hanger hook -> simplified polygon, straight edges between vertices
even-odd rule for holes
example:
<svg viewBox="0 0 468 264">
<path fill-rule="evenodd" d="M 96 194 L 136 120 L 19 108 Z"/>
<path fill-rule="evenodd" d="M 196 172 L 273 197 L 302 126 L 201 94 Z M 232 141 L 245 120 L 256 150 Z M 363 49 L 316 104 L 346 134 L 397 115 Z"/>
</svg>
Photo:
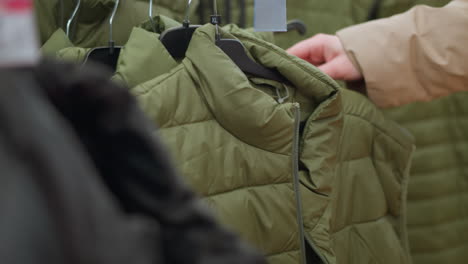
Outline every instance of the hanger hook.
<svg viewBox="0 0 468 264">
<path fill-rule="evenodd" d="M 156 28 L 155 23 L 153 17 L 153 0 L 150 0 L 149 3 L 149 19 L 151 23 L 152 29 L 153 27 L 153 32 L 156 33 Z"/>
<path fill-rule="evenodd" d="M 217 0 L 213 0 L 213 7 L 214 15 L 217 16 L 218 16 L 217 4 Z M 216 34 L 216 39 L 219 40 L 220 38 L 219 27 L 218 23 L 215 24 Z"/>
<path fill-rule="evenodd" d="M 70 18 L 68 19 L 66 27 L 66 34 L 69 39 L 70 28 L 72 23 L 74 19 L 75 18 L 80 6 L 81 2 L 81 0 L 77 0 L 77 2 L 72 14 Z"/>
<path fill-rule="evenodd" d="M 183 26 L 187 28 L 188 27 L 190 23 L 189 18 L 190 11 L 192 0 L 188 0 L 187 6 L 186 8 L 185 15 L 183 23 Z"/>
<path fill-rule="evenodd" d="M 113 24 L 114 18 L 118 8 L 120 0 L 116 0 L 115 3 L 114 8 L 110 17 L 109 22 L 109 44 L 111 55 L 113 52 L 114 48 L 113 31 Z"/>
</svg>

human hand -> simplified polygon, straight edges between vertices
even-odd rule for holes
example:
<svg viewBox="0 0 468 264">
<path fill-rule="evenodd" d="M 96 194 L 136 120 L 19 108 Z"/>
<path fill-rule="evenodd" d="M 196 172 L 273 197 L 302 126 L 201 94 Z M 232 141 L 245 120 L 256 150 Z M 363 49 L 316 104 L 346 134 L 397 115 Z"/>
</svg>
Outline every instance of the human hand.
<svg viewBox="0 0 468 264">
<path fill-rule="evenodd" d="M 288 49 L 287 52 L 300 58 L 303 59 L 316 66 L 323 72 L 336 80 L 353 81 L 362 79 L 363 77 L 361 73 L 351 61 L 347 55 L 338 37 L 333 35 L 319 34 L 300 42 Z"/>
</svg>

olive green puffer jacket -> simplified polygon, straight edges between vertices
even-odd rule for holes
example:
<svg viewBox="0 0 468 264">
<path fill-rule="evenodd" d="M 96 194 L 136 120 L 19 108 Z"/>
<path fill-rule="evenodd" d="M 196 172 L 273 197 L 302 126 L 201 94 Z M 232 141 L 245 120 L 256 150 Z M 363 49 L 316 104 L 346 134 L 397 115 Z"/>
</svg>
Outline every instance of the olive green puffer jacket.
<svg viewBox="0 0 468 264">
<path fill-rule="evenodd" d="M 284 51 L 232 26 L 224 36 L 240 38 L 251 54 L 263 65 L 277 68 L 292 84 L 282 84 L 258 78 L 248 78 L 234 66 L 229 58 L 213 46 L 214 26 L 208 25 L 198 30 L 193 37 L 186 57 L 180 64 L 174 61 L 157 41 L 151 43 L 151 48 L 143 48 L 148 41 L 136 41 L 151 38 L 157 39 L 157 35 L 145 35 L 143 30 L 134 30 L 125 50 L 121 53 L 116 79 L 127 82 L 131 86 L 148 78 L 147 73 L 140 75 L 135 69 L 140 57 L 146 57 L 145 67 L 163 74 L 131 89 L 150 118 L 160 126 L 160 132 L 187 181 L 211 206 L 222 223 L 230 227 L 267 255 L 270 263 L 299 263 L 300 256 L 296 215 L 301 214 L 307 242 L 325 263 L 410 263 L 406 241 L 405 200 L 410 156 L 412 152 L 412 138 L 392 122 L 387 121 L 369 101 L 356 93 L 340 89 L 333 81 L 302 61 L 287 55 Z M 295 200 L 294 180 L 297 172 L 300 180 L 300 208 Z M 280 104 L 279 97 L 291 96 Z M 298 135 L 298 121 L 304 127 Z M 299 146 L 295 146 L 295 140 L 299 140 Z"/>
</svg>

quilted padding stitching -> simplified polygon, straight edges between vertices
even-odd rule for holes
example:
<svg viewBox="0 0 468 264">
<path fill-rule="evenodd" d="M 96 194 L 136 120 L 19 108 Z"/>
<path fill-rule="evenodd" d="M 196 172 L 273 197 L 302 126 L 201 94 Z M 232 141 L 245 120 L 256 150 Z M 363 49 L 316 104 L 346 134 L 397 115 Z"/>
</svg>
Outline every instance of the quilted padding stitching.
<svg viewBox="0 0 468 264">
<path fill-rule="evenodd" d="M 409 151 L 411 151 L 412 145 L 410 144 L 406 145 L 398 140 L 398 139 L 394 137 L 394 136 L 387 133 L 386 129 L 385 129 L 381 127 L 377 124 L 365 118 L 360 115 L 351 113 L 345 113 L 345 116 L 349 116 L 358 118 L 370 124 L 375 128 L 382 134 L 393 140 L 396 143 L 403 148 Z"/>
<path fill-rule="evenodd" d="M 299 250 L 290 250 L 288 251 L 287 251 L 275 253 L 270 254 L 266 255 L 267 258 L 279 255 L 288 254 L 296 252 L 299 252 Z"/>
<path fill-rule="evenodd" d="M 353 226 L 365 225 L 375 223 L 386 219 L 392 216 L 386 215 L 381 217 L 367 221 L 365 221 L 357 223 L 352 223 L 337 230 L 332 234 L 334 235 L 339 234 L 339 233 L 348 231 L 348 230 L 353 228 Z M 386 221 L 384 222 L 389 222 L 387 221 Z"/>
<path fill-rule="evenodd" d="M 467 222 L 467 226 L 468 224 L 468 215 L 464 217 L 459 217 L 455 218 L 445 221 L 439 221 L 436 223 L 413 224 L 411 224 L 407 225 L 410 226 L 412 231 L 420 229 L 426 229 L 432 231 L 434 231 L 434 228 L 437 228 L 437 226 L 444 226 L 451 225 L 456 222 Z M 468 241 L 468 236 L 467 238 L 467 243 Z"/>
<path fill-rule="evenodd" d="M 432 143 L 421 146 L 421 144 L 417 144 L 418 146 L 418 151 L 424 150 L 432 148 L 442 147 L 447 148 L 451 148 L 454 146 L 452 145 L 468 144 L 468 139 L 457 139 L 451 140 L 449 139 L 441 141 L 434 140 Z"/>
<path fill-rule="evenodd" d="M 209 119 L 196 121 L 186 123 L 178 124 L 172 126 L 168 126 L 162 127 L 155 130 L 167 130 L 176 129 L 184 126 L 188 126 L 197 125 L 203 123 L 211 122 L 215 122 L 216 120 L 212 118 Z"/>
<path fill-rule="evenodd" d="M 288 157 L 292 156 L 290 155 L 279 153 L 273 152 L 268 150 L 262 149 L 256 146 L 249 144 L 248 143 L 243 141 L 233 134 L 228 130 L 223 127 L 217 120 L 213 118 L 214 119 L 198 122 L 192 123 L 186 123 L 175 126 L 169 127 L 161 127 L 160 130 L 168 129 L 172 129 L 195 124 L 206 122 L 214 122 L 225 132 L 236 139 L 240 143 L 253 148 L 260 151 L 272 154 Z"/>
<path fill-rule="evenodd" d="M 234 189 L 226 190 L 228 191 L 223 191 L 216 193 L 211 194 L 203 197 L 207 198 L 212 198 L 218 196 L 220 196 L 232 193 L 232 192 L 250 189 L 256 188 L 260 188 L 269 186 L 282 185 L 291 185 L 292 183 L 288 181 L 284 181 L 286 182 L 275 183 L 257 184 L 259 185 L 244 186 Z"/>
<path fill-rule="evenodd" d="M 175 76 L 178 72 L 184 70 L 184 69 L 183 65 L 178 65 L 180 66 L 175 67 L 171 72 L 151 80 L 144 83 L 142 84 L 148 84 L 148 86 L 149 86 L 146 90 L 142 91 L 132 91 L 132 93 L 136 96 L 142 96 L 158 88 L 161 84 L 162 83 L 168 79 L 172 78 L 172 77 L 176 78 L 178 76 Z M 149 85 L 150 83 L 153 85 Z"/>
<path fill-rule="evenodd" d="M 411 120 L 399 121 L 398 123 L 405 126 L 407 125 L 412 126 L 417 126 L 419 122 L 420 123 L 437 122 L 445 123 L 443 124 L 449 123 L 454 121 L 459 122 L 468 122 L 468 120 L 464 119 L 460 119 L 459 115 L 455 117 L 447 114 L 448 115 L 442 114 L 444 115 L 434 115 L 422 118 L 413 119 Z M 466 115 L 468 115 L 468 112 L 459 112 L 459 114 Z"/>
</svg>

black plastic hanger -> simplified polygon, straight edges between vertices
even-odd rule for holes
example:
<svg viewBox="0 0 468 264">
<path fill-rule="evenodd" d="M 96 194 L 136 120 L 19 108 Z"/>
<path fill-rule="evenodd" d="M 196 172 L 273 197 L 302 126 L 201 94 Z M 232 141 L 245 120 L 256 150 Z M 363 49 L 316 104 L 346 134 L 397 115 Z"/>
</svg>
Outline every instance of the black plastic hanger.
<svg viewBox="0 0 468 264">
<path fill-rule="evenodd" d="M 60 11 L 60 15 L 59 19 L 60 23 L 60 28 L 62 28 L 63 30 L 64 26 L 65 15 L 64 8 L 64 4 L 63 0 L 59 0 L 58 5 L 58 7 Z"/>
<path fill-rule="evenodd" d="M 382 0 L 374 0 L 372 5 L 370 9 L 368 14 L 367 21 L 369 21 L 377 19 L 379 16 L 380 9 L 382 4 Z"/>
<path fill-rule="evenodd" d="M 286 79 L 277 71 L 273 69 L 267 68 L 257 63 L 250 58 L 246 53 L 245 49 L 243 45 L 239 40 L 233 39 L 216 39 L 216 44 L 244 73 L 250 74 L 254 76 L 276 81 L 281 82 L 286 82 Z"/>
<path fill-rule="evenodd" d="M 109 43 L 107 47 L 99 47 L 91 49 L 87 54 L 84 63 L 85 65 L 90 61 L 98 63 L 104 65 L 108 67 L 114 71 L 116 70 L 117 63 L 122 47 L 120 46 L 115 46 L 115 42 L 113 39 L 113 21 L 119 5 L 120 0 L 116 0 L 115 5 L 109 20 Z"/>
<path fill-rule="evenodd" d="M 218 15 L 217 8 L 216 0 L 213 0 L 214 14 L 211 18 L 211 23 L 216 26 L 216 39 L 215 43 L 225 54 L 229 56 L 232 61 L 245 73 L 250 74 L 254 76 L 262 78 L 276 81 L 281 82 L 285 82 L 287 81 L 278 71 L 273 69 L 267 68 L 257 63 L 248 56 L 245 50 L 244 46 L 239 40 L 235 39 L 222 39 L 219 32 L 220 16 Z"/>
<path fill-rule="evenodd" d="M 170 54 L 173 58 L 178 59 L 184 58 L 190 42 L 193 35 L 196 29 L 200 27 L 200 25 L 190 25 L 189 17 L 189 13 L 191 5 L 192 0 L 188 0 L 188 4 L 186 9 L 185 16 L 183 23 L 181 27 L 172 28 L 165 31 L 160 35 L 160 40 Z"/>
<path fill-rule="evenodd" d="M 155 23 L 154 24 L 153 13 L 153 0 L 149 0 L 149 12 L 148 16 L 151 23 L 152 28 L 154 33 L 157 33 L 157 29 Z"/>
<path fill-rule="evenodd" d="M 241 28 L 245 28 L 246 26 L 246 1 L 244 0 L 238 0 L 239 2 L 240 13 L 239 14 L 239 27 Z"/>
<path fill-rule="evenodd" d="M 289 32 L 295 30 L 302 36 L 306 34 L 307 32 L 307 28 L 306 24 L 302 21 L 298 19 L 294 19 L 290 21 L 288 21 L 287 26 L 287 31 Z"/>
<path fill-rule="evenodd" d="M 81 0 L 77 0 L 77 2 L 72 14 L 68 20 L 67 19 L 66 30 L 66 35 L 70 40 L 70 28 L 73 21 L 76 16 L 81 4 Z"/>
</svg>

